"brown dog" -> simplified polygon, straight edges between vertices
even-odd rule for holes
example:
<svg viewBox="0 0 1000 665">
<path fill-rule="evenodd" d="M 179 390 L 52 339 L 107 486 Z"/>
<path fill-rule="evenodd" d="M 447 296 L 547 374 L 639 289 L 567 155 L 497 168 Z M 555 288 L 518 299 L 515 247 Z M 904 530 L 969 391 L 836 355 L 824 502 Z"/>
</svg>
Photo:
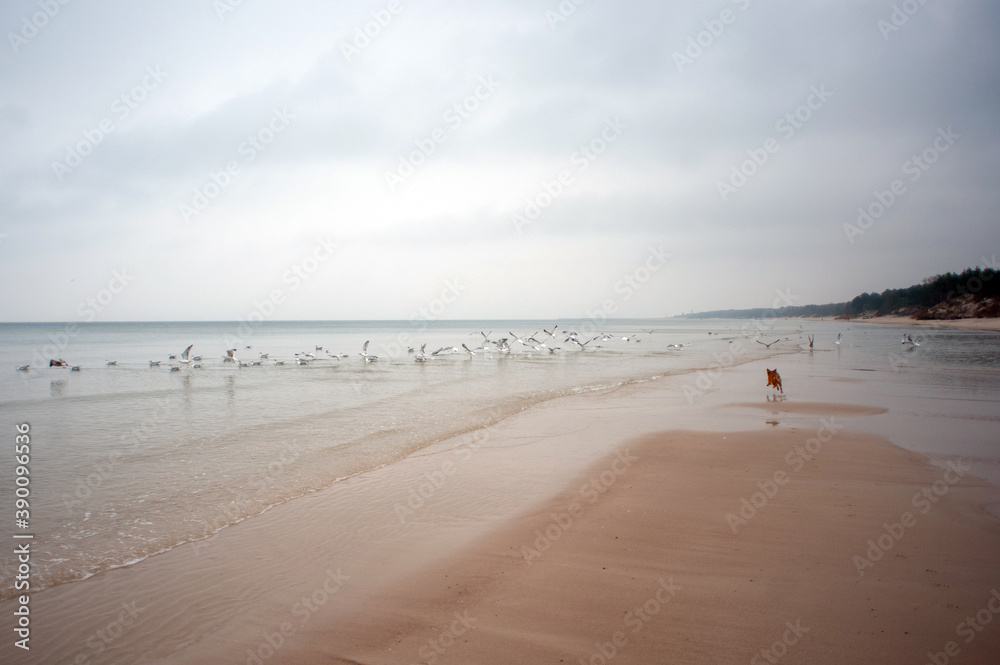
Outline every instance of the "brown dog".
<svg viewBox="0 0 1000 665">
<path fill-rule="evenodd" d="M 778 392 L 783 394 L 781 378 L 777 370 L 766 369 L 767 375 L 767 386 L 769 387 L 773 386 Z"/>
</svg>

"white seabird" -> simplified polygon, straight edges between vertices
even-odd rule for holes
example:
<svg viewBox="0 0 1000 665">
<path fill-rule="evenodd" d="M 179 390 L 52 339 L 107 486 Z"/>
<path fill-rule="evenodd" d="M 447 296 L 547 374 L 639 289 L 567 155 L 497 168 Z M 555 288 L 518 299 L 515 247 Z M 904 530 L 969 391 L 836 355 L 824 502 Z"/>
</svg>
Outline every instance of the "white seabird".
<svg viewBox="0 0 1000 665">
<path fill-rule="evenodd" d="M 363 346 L 363 351 L 358 355 L 361 355 L 366 363 L 370 363 L 377 362 L 379 358 L 375 355 L 368 354 L 369 341 L 366 340 Z"/>
</svg>

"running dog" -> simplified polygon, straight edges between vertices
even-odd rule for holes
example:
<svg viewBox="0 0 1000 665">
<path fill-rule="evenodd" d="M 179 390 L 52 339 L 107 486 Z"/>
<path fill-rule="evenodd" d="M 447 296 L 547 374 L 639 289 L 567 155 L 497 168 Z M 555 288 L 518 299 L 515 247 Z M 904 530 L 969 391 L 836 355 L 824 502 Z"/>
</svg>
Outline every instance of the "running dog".
<svg viewBox="0 0 1000 665">
<path fill-rule="evenodd" d="M 781 377 L 778 373 L 777 369 L 772 370 L 770 369 L 766 369 L 767 375 L 767 387 L 774 387 L 779 393 L 783 394 Z"/>
</svg>

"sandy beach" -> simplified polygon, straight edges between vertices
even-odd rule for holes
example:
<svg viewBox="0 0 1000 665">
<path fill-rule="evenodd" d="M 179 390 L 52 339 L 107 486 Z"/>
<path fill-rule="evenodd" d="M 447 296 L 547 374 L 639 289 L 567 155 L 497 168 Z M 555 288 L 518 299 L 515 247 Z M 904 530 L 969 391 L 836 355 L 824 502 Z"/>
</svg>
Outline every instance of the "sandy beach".
<svg viewBox="0 0 1000 665">
<path fill-rule="evenodd" d="M 994 318 L 954 319 L 916 319 L 904 316 L 880 316 L 875 318 L 861 319 L 853 319 L 844 323 L 869 323 L 887 325 L 951 328 L 958 329 L 992 331 L 1000 331 L 1000 319 Z M 783 320 L 794 321 L 835 321 L 835 317 L 784 317 Z"/>
<path fill-rule="evenodd" d="M 893 316 L 883 316 L 870 319 L 864 319 L 863 322 L 890 325 L 904 325 L 926 327 L 942 327 L 971 330 L 1000 331 L 1000 319 L 994 318 L 960 319 L 939 320 L 935 319 L 917 320 L 909 317 Z"/>
<path fill-rule="evenodd" d="M 995 516 L 1000 488 L 977 477 L 960 456 L 933 460 L 894 445 L 889 439 L 920 439 L 921 422 L 881 394 L 870 372 L 822 374 L 804 353 L 728 367 L 695 401 L 684 396 L 692 375 L 679 375 L 553 400 L 480 430 L 441 442 L 400 461 L 282 505 L 200 541 L 78 583 L 60 585 L 32 596 L 33 650 L 18 663 L 597 663 L 930 662 L 928 653 L 961 663 L 993 663 L 1000 652 L 1000 631 L 992 619 L 1000 607 L 1000 521 Z M 778 402 L 764 385 L 764 367 L 781 366 L 789 396 Z M 1 606 L 9 634 L 13 604 Z"/>
<path fill-rule="evenodd" d="M 831 663 L 920 662 L 927 651 L 942 651 L 966 616 L 997 600 L 995 551 L 1000 542 L 996 521 L 978 508 L 998 494 L 975 480 L 949 486 L 948 503 L 923 514 L 911 504 L 920 487 L 940 483 L 945 474 L 882 441 L 839 431 L 799 468 L 784 463 L 812 432 L 791 431 L 780 433 L 665 433 L 633 441 L 622 454 L 602 461 L 561 494 L 458 555 L 389 590 L 347 622 L 337 625 L 332 641 L 319 626 L 285 663 L 336 662 L 346 654 L 334 644 L 352 641 L 345 663 L 432 662 L 436 653 L 442 662 L 632 662 L 741 663 L 789 654 L 788 662 Z M 963 649 L 963 662 L 991 662 L 1000 648 L 1000 633 L 991 630 Z M 622 475 L 600 497 L 586 493 L 619 471 Z M 862 470 L 855 463 L 862 454 L 869 461 Z"/>
<path fill-rule="evenodd" d="M 0 130 L 5 138 L 0 231 L 0 503 L 6 511 L 0 534 L 0 665 L 1000 665 L 1000 155 L 996 91 L 1000 86 L 1000 2 L 982 2 L 521 2 L 86 2 L 22 0 L 0 8 L 10 52 L 0 72 Z"/>
</svg>

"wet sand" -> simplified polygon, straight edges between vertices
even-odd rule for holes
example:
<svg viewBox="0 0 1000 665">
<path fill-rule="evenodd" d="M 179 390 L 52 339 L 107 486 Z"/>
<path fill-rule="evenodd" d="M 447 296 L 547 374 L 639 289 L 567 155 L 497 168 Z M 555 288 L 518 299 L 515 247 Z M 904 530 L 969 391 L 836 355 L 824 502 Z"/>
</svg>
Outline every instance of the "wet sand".
<svg viewBox="0 0 1000 665">
<path fill-rule="evenodd" d="M 970 644 L 957 632 L 966 617 L 992 617 L 990 594 L 1000 587 L 1000 522 L 986 510 L 1000 502 L 1000 489 L 961 469 L 961 476 L 865 431 L 892 426 L 893 439 L 918 437 L 913 415 L 882 406 L 871 382 L 843 383 L 811 376 L 808 356 L 781 356 L 788 399 L 770 403 L 761 361 L 728 369 L 693 403 L 680 390 L 692 376 L 673 376 L 606 392 L 575 395 L 530 409 L 485 430 L 440 443 L 404 460 L 270 510 L 199 543 L 188 544 L 134 565 L 32 596 L 33 648 L 10 663 L 231 663 L 602 662 L 747 662 L 762 649 L 787 650 L 787 662 L 917 662 L 955 642 L 963 663 L 993 662 L 1000 651 L 1000 621 L 975 632 Z M 923 488 L 944 490 L 924 513 L 914 499 Z M 8 635 L 13 605 L 0 605 Z"/>
<path fill-rule="evenodd" d="M 917 456 L 866 435 L 837 431 L 811 455 L 804 446 L 818 432 L 790 430 L 728 434 L 668 432 L 636 440 L 592 468 L 560 494 L 459 553 L 402 582 L 389 585 L 347 619 L 310 630 L 305 644 L 295 644 L 280 662 L 454 663 L 653 662 L 723 663 L 769 662 L 760 650 L 801 663 L 921 663 L 927 652 L 943 652 L 950 640 L 959 645 L 963 663 L 993 663 L 1000 650 L 1000 629 L 986 629 L 967 644 L 955 628 L 992 602 L 1000 610 L 1000 577 L 995 554 L 1000 546 L 999 523 L 980 508 L 1000 496 L 995 487 L 929 466 Z M 913 503 L 922 488 L 945 482 L 946 492 L 925 514 Z"/>
</svg>

